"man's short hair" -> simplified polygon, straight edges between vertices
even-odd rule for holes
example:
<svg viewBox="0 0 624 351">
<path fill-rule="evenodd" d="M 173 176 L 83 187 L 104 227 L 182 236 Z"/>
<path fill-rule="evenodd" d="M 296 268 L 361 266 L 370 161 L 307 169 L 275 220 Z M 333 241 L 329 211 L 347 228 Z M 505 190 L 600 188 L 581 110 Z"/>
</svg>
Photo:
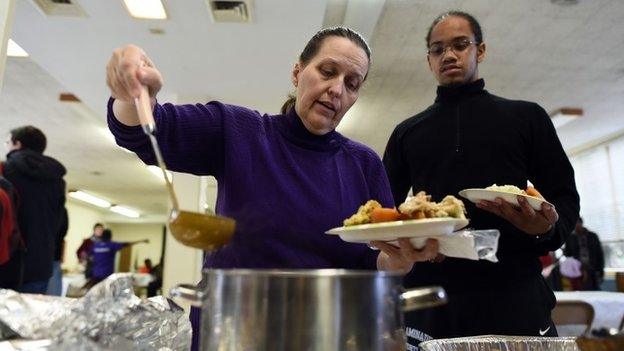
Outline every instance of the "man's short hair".
<svg viewBox="0 0 624 351">
<path fill-rule="evenodd" d="M 45 149 L 47 144 L 47 140 L 45 134 L 39 129 L 30 125 L 26 126 L 19 127 L 10 131 L 11 138 L 11 142 L 15 144 L 18 140 L 21 144 L 22 149 L 27 149 L 35 151 L 42 154 Z"/>
</svg>

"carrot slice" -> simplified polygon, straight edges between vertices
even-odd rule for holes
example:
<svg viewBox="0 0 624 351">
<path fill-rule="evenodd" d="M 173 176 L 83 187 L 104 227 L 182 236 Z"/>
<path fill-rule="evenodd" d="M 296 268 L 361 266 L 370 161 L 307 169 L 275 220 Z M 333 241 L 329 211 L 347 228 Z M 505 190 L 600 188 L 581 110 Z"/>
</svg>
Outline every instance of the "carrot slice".
<svg viewBox="0 0 624 351">
<path fill-rule="evenodd" d="M 399 220 L 400 214 L 396 209 L 392 208 L 375 208 L 371 213 L 371 222 L 374 223 L 386 222 Z"/>
<path fill-rule="evenodd" d="M 542 198 L 543 200 L 543 196 L 534 188 L 535 187 L 529 186 L 526 190 L 527 195 L 535 197 Z"/>
</svg>

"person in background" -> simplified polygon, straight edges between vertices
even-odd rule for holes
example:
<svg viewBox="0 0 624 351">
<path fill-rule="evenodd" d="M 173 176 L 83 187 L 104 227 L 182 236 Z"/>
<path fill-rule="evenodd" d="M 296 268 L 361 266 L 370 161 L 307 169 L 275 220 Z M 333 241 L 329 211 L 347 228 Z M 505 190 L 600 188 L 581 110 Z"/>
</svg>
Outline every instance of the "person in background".
<svg viewBox="0 0 624 351">
<path fill-rule="evenodd" d="M 115 259 L 116 253 L 125 247 L 141 243 L 149 243 L 149 239 L 131 242 L 118 242 L 112 241 L 112 231 L 109 229 L 104 229 L 102 233 L 101 240 L 95 241 L 91 250 L 91 254 L 93 259 L 93 264 L 92 277 L 84 288 L 89 288 L 105 279 L 114 272 Z"/>
<path fill-rule="evenodd" d="M 162 260 L 158 264 L 151 269 L 150 273 L 154 279 L 148 284 L 147 291 L 147 297 L 152 297 L 158 295 L 158 290 L 162 288 L 163 270 Z"/>
<path fill-rule="evenodd" d="M 572 257 L 581 262 L 581 268 L 582 276 L 575 278 L 569 278 L 574 281 L 571 284 L 575 290 L 601 290 L 601 285 L 604 278 L 604 266 L 605 266 L 603 249 L 598 235 L 584 227 L 582 218 L 579 218 L 576 224 L 575 229 L 566 242 L 564 250 L 564 255 L 568 257 Z"/>
<path fill-rule="evenodd" d="M 93 259 L 91 254 L 94 243 L 101 240 L 102 234 L 104 230 L 104 225 L 100 223 L 96 223 L 93 227 L 93 231 L 90 237 L 84 239 L 80 246 L 76 252 L 77 258 L 78 256 L 79 263 L 83 265 L 85 269 L 84 273 L 85 279 L 90 280 L 92 277 Z"/>
<path fill-rule="evenodd" d="M 551 251 L 545 255 L 539 257 L 541 263 L 542 269 L 542 275 L 548 284 L 550 288 L 554 291 L 562 291 L 562 285 L 560 271 L 560 263 L 556 256 L 556 252 Z"/>
<path fill-rule="evenodd" d="M 150 260 L 149 258 L 144 260 L 144 265 L 140 267 L 139 268 L 138 272 L 141 273 L 151 273 L 151 272 L 153 268 L 151 258 Z"/>
<path fill-rule="evenodd" d="M 43 154 L 47 144 L 47 138 L 41 130 L 33 126 L 25 126 L 12 129 L 4 145 L 9 149 L 5 160 L 2 165 L 4 177 L 14 185 L 18 195 L 18 223 L 20 232 L 25 244 L 25 251 L 19 265 L 12 268 L 21 272 L 19 279 L 2 287 L 25 293 L 46 294 L 49 279 L 52 275 L 59 234 L 63 231 L 64 221 L 65 191 L 65 182 L 63 178 L 66 173 L 65 167 L 57 160 Z"/>
<path fill-rule="evenodd" d="M 61 266 L 63 259 L 65 244 L 64 239 L 67 233 L 68 227 L 68 215 L 65 206 L 63 209 L 61 227 L 60 227 L 56 237 L 52 277 L 48 281 L 47 295 L 58 296 L 62 296 L 62 271 Z"/>
<path fill-rule="evenodd" d="M 534 210 L 523 197 L 518 196 L 518 209 L 499 197 L 494 201 L 466 202 L 467 217 L 474 229 L 498 229 L 501 233 L 497 255 L 498 263 L 452 258 L 417 264 L 404 280 L 408 288 L 436 285 L 444 286 L 448 294 L 448 305 L 406 314 L 407 333 L 412 348 L 426 339 L 491 334 L 537 336 L 556 336 L 557 332 L 551 318 L 551 311 L 555 304 L 555 296 L 542 277 L 539 256 L 558 249 L 573 229 L 579 210 L 579 199 L 575 186 L 573 169 L 564 151 L 548 114 L 536 103 L 507 99 L 493 95 L 484 89 L 486 83 L 479 76 L 478 66 L 486 59 L 486 47 L 479 22 L 472 15 L 459 11 L 451 11 L 438 16 L 430 26 L 426 38 L 428 65 L 439 84 L 435 102 L 425 110 L 399 124 L 389 139 L 384 156 L 384 160 L 396 205 L 402 203 L 410 188 L 416 193 L 423 190 L 431 194 L 433 200 L 440 201 L 446 194 L 455 194 L 466 188 L 484 188 L 496 183 L 526 188 L 529 180 L 554 206 L 543 203 L 540 209 Z"/>
<path fill-rule="evenodd" d="M 145 52 L 136 46 L 130 45 L 114 52 L 107 67 L 107 80 L 112 96 L 108 105 L 108 124 L 119 145 L 135 152 L 145 163 L 154 164 L 155 157 L 148 139 L 142 131 L 134 103 L 143 85 L 148 88 L 157 130 L 156 137 L 169 170 L 200 175 L 214 175 L 218 182 L 216 213 L 236 219 L 236 231 L 230 243 L 216 251 L 207 254 L 203 267 L 220 268 L 247 268 L 306 269 L 332 268 L 407 271 L 416 263 L 437 256 L 438 242 L 432 239 L 421 251 L 414 248 L 408 239 L 401 239 L 401 249 L 374 251 L 365 245 L 345 242 L 324 232 L 340 225 L 368 200 L 374 199 L 386 207 L 393 207 L 392 194 L 379 156 L 370 148 L 346 138 L 335 130 L 345 114 L 356 101 L 368 74 L 370 63 L 370 47 L 359 34 L 347 28 L 336 27 L 320 30 L 309 41 L 292 69 L 290 79 L 297 92 L 282 106 L 282 114 L 265 116 L 250 108 L 215 102 L 181 105 L 157 103 L 156 96 L 163 85 L 163 78 Z M 191 315 L 193 326 L 193 351 L 198 348 L 199 310 L 193 309 Z"/>
</svg>

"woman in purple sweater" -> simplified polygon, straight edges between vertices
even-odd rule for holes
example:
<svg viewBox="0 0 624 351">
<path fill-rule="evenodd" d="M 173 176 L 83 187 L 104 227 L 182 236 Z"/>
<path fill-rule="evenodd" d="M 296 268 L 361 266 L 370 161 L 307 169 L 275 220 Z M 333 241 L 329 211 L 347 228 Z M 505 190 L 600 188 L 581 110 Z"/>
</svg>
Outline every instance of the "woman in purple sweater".
<svg viewBox="0 0 624 351">
<path fill-rule="evenodd" d="M 320 31 L 308 42 L 292 72 L 292 81 L 297 93 L 284 105 L 282 115 L 263 115 L 248 108 L 215 102 L 191 105 L 158 104 L 155 98 L 163 83 L 162 76 L 142 49 L 131 45 L 115 51 L 107 67 L 107 81 L 112 94 L 108 107 L 108 124 L 119 145 L 135 152 L 145 163 L 154 164 L 155 158 L 147 138 L 142 132 L 133 100 L 139 94 L 141 83 L 149 88 L 157 129 L 157 136 L 167 167 L 174 171 L 214 176 L 218 182 L 216 213 L 237 220 L 237 229 L 230 244 L 208 255 L 203 267 L 224 268 L 329 268 L 394 270 L 408 272 L 415 262 L 431 259 L 437 255 L 437 242 L 432 240 L 421 251 L 412 247 L 408 240 L 402 240 L 400 249 L 381 244 L 382 251 L 371 251 L 366 245 L 343 242 L 337 237 L 323 234 L 326 230 L 339 225 L 369 199 L 376 199 L 385 207 L 393 207 L 394 203 L 385 171 L 377 154 L 368 147 L 344 137 L 335 130 L 344 115 L 358 98 L 359 89 L 366 79 L 370 64 L 370 49 L 361 36 L 348 28 L 328 28 Z"/>
</svg>

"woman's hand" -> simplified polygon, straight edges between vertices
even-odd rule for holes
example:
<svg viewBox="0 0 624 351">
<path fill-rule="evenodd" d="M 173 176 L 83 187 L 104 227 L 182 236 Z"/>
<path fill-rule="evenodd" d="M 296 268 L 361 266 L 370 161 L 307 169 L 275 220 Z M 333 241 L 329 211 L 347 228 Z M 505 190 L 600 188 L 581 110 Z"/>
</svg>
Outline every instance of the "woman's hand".
<svg viewBox="0 0 624 351">
<path fill-rule="evenodd" d="M 433 239 L 427 239 L 426 244 L 422 249 L 416 249 L 408 238 L 399 238 L 399 247 L 397 247 L 381 241 L 372 241 L 371 245 L 381 249 L 377 259 L 377 266 L 378 270 L 400 271 L 404 273 L 408 273 L 416 262 L 421 262 L 433 260 L 438 256 L 439 244 L 437 240 Z"/>
<path fill-rule="evenodd" d="M 141 85 L 147 86 L 149 91 L 150 96 L 153 100 L 162 87 L 163 83 L 162 75 L 155 67 L 152 61 L 140 47 L 131 44 L 121 48 L 115 49 L 106 67 L 107 82 L 113 98 L 127 102 L 133 103 L 135 98 L 139 97 Z"/>
<path fill-rule="evenodd" d="M 113 104 L 113 113 L 117 120 L 123 124 L 129 126 L 135 126 L 140 124 L 134 100 L 139 97 L 142 86 L 147 86 L 150 97 L 150 101 L 152 109 L 156 103 L 156 95 L 162 87 L 163 83 L 162 75 L 155 67 L 153 63 L 141 48 L 134 45 L 129 45 L 125 47 L 116 49 L 110 59 L 106 68 L 107 84 L 111 90 L 111 95 L 115 100 Z"/>
</svg>

